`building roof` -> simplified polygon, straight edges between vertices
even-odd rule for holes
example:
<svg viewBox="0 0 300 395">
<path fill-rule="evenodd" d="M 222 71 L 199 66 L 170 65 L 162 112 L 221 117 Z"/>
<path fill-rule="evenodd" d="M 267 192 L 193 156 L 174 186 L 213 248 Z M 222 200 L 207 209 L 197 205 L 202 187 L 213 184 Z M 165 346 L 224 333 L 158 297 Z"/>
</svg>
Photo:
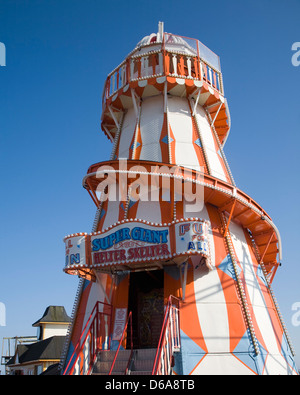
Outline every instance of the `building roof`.
<svg viewBox="0 0 300 395">
<path fill-rule="evenodd" d="M 60 360 L 61 354 L 65 339 L 65 336 L 54 336 L 43 340 L 39 341 L 29 345 L 18 345 L 17 350 L 14 356 L 7 363 L 7 365 L 23 364 L 28 362 L 40 360 Z"/>
<path fill-rule="evenodd" d="M 39 324 L 44 323 L 68 323 L 72 320 L 71 319 L 67 314 L 65 310 L 64 306 L 48 306 L 45 311 L 43 315 L 39 320 L 32 324 L 33 328 L 39 326 Z"/>
<path fill-rule="evenodd" d="M 57 364 L 50 365 L 45 371 L 40 374 L 41 375 L 60 375 L 60 365 L 59 363 L 55 363 Z"/>
</svg>

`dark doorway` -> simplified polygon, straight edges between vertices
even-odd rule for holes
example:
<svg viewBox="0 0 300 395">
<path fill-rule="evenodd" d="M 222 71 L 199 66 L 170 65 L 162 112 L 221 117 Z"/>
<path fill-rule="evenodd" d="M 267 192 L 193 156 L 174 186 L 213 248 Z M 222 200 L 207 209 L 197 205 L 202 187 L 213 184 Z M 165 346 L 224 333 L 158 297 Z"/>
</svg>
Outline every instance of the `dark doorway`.
<svg viewBox="0 0 300 395">
<path fill-rule="evenodd" d="M 156 348 L 158 344 L 163 322 L 164 312 L 164 270 L 156 270 L 154 271 L 149 271 L 133 272 L 130 274 L 129 297 L 129 311 L 132 311 L 133 323 L 133 344 L 135 349 L 146 348 Z"/>
</svg>

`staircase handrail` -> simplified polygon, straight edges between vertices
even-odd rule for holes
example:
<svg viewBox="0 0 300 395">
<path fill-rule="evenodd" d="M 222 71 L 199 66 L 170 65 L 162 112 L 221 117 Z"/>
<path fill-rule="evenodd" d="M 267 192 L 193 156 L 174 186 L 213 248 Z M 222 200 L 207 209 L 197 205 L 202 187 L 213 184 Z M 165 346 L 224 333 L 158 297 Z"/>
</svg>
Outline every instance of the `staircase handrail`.
<svg viewBox="0 0 300 395">
<path fill-rule="evenodd" d="M 130 321 L 130 325 L 131 337 L 130 335 L 131 341 L 131 351 L 127 366 L 125 371 L 125 375 L 126 374 L 133 352 L 133 343 L 132 334 L 133 336 L 132 329 L 132 312 L 130 311 L 121 337 L 119 343 L 116 353 L 111 366 L 109 373 L 109 375 L 111 375 L 113 371 L 115 363 L 117 359 L 118 354 L 122 343 L 129 323 Z"/>
<path fill-rule="evenodd" d="M 112 305 L 103 302 L 97 301 L 86 323 L 74 350 L 70 358 L 68 363 L 63 372 L 63 375 L 72 375 L 79 358 L 86 344 L 87 339 L 89 335 L 92 335 L 91 352 L 89 367 L 87 374 L 89 374 L 95 360 L 100 347 L 99 346 L 100 335 L 101 331 L 100 324 L 100 314 L 107 315 L 111 317 L 112 311 Z M 109 313 L 100 312 L 99 306 L 100 304 L 109 307 L 110 311 Z M 96 328 L 94 326 L 96 319 L 96 324 Z M 73 359 L 76 354 L 75 360 Z M 93 334 L 95 328 L 96 330 Z"/>
<path fill-rule="evenodd" d="M 158 345 L 152 371 L 152 375 L 157 375 L 162 363 L 162 353 L 166 350 L 168 354 L 164 360 L 165 364 L 168 363 L 171 367 L 174 350 L 179 351 L 180 349 L 180 314 L 179 316 L 180 308 L 180 299 L 170 295 L 167 304 L 163 322 L 162 328 Z M 165 372 L 166 370 L 164 365 L 163 367 L 164 374 L 170 374 Z M 167 328 L 169 330 L 167 333 Z"/>
</svg>

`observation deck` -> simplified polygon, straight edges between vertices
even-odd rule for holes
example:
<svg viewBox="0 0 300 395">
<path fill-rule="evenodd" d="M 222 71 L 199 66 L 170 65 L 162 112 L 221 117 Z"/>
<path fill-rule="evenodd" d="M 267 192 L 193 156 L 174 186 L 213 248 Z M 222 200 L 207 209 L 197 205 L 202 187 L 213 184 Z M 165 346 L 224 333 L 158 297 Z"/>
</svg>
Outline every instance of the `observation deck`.
<svg viewBox="0 0 300 395">
<path fill-rule="evenodd" d="M 194 100 L 195 106 L 200 103 L 209 113 L 220 141 L 223 147 L 228 136 L 230 128 L 230 115 L 228 105 L 225 97 L 219 57 L 198 40 L 168 33 L 161 33 L 148 36 L 141 40 L 133 51 L 127 56 L 125 60 L 108 75 L 104 87 L 102 101 L 103 106 L 101 127 L 112 142 L 116 134 L 124 112 L 129 108 L 136 105 L 136 100 L 155 95 L 161 92 L 175 96 L 188 97 Z"/>
</svg>

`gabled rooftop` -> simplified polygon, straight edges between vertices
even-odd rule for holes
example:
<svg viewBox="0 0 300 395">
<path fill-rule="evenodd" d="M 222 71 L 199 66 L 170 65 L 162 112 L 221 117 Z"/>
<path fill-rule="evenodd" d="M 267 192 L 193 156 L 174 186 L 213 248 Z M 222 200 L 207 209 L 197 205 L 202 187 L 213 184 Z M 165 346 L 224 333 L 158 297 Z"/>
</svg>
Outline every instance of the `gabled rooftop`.
<svg viewBox="0 0 300 395">
<path fill-rule="evenodd" d="M 8 361 L 7 365 L 23 364 L 29 362 L 41 360 L 59 360 L 61 355 L 61 351 L 65 340 L 65 336 L 53 336 L 53 337 L 34 343 L 30 345 L 19 345 L 17 348 L 16 354 Z"/>
<path fill-rule="evenodd" d="M 38 326 L 42 323 L 68 323 L 72 320 L 71 319 L 67 314 L 65 310 L 64 306 L 48 306 L 45 311 L 43 315 L 39 320 L 32 324 L 33 328 Z"/>
</svg>

